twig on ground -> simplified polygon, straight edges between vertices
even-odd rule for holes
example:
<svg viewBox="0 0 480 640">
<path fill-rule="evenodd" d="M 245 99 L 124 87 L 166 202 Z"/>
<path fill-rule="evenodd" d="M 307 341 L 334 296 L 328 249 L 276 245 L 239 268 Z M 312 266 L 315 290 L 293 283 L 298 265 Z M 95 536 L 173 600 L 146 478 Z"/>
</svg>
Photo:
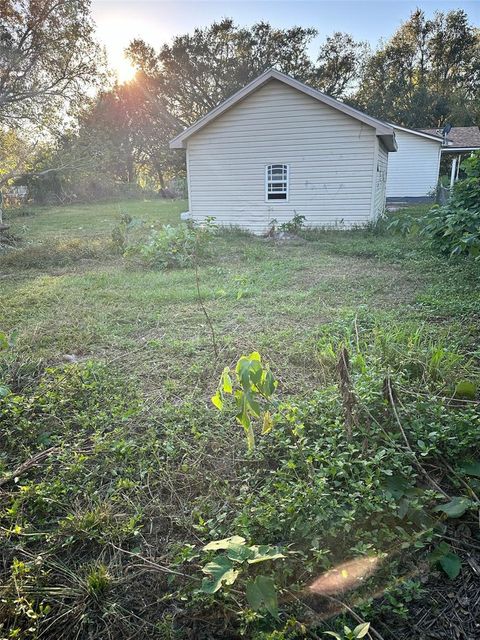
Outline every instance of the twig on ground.
<svg viewBox="0 0 480 640">
<path fill-rule="evenodd" d="M 195 277 L 196 282 L 197 298 L 200 306 L 207 321 L 210 331 L 212 340 L 212 344 L 216 358 L 218 358 L 219 354 L 218 346 L 217 345 L 215 331 L 213 323 L 204 304 L 201 294 L 200 287 L 200 282 L 199 278 L 198 267 L 197 252 L 195 251 L 194 259 Z"/>
<path fill-rule="evenodd" d="M 20 476 L 26 472 L 30 469 L 40 464 L 45 461 L 48 457 L 60 451 L 59 447 L 52 447 L 36 454 L 24 462 L 20 465 L 13 471 L 5 477 L 0 479 L 0 487 Z"/>
<path fill-rule="evenodd" d="M 349 371 L 350 363 L 347 349 L 343 347 L 339 354 L 336 368 L 338 376 L 346 427 L 348 439 L 351 438 L 353 426 L 358 426 L 358 418 L 355 410 L 357 402 L 354 394 L 351 389 L 351 383 Z"/>
</svg>

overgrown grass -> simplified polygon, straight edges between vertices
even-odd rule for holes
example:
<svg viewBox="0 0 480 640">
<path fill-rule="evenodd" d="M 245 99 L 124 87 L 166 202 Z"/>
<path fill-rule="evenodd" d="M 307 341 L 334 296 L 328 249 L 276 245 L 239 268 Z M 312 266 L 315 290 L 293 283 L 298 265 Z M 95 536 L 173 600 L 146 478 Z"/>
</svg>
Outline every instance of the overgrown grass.
<svg viewBox="0 0 480 640">
<path fill-rule="evenodd" d="M 217 234 L 212 254 L 199 268 L 200 293 L 215 328 L 220 354 L 215 357 L 205 316 L 198 302 L 194 269 L 154 271 L 121 259 L 111 245 L 111 232 L 123 212 L 146 220 L 146 225 L 176 224 L 185 202 L 127 203 L 37 210 L 33 216 L 10 219 L 19 245 L 0 256 L 0 330 L 14 335 L 14 346 L 4 353 L 1 378 L 10 391 L 0 402 L 0 425 L 4 446 L 0 458 L 3 499 L 0 518 L 3 554 L 0 620 L 4 637 L 39 638 L 185 638 L 302 638 L 301 623 L 317 634 L 338 624 L 325 619 L 329 599 L 306 590 L 322 571 L 355 557 L 388 557 L 379 573 L 357 592 L 335 596 L 368 613 L 375 625 L 399 613 L 401 606 L 370 604 L 371 593 L 397 583 L 443 533 L 431 523 L 442 519 L 433 510 L 442 500 L 418 467 L 418 460 L 450 496 L 463 495 L 466 481 L 478 495 L 478 480 L 461 475 L 461 463 L 478 459 L 478 406 L 474 400 L 455 396 L 458 382 L 479 383 L 480 265 L 466 260 L 450 261 L 428 252 L 419 238 L 404 239 L 381 228 L 346 232 L 310 231 L 295 241 L 273 242 L 232 231 Z M 201 544 L 232 535 L 244 536 L 250 544 L 280 545 L 288 557 L 269 566 L 279 591 L 281 619 L 247 609 L 241 575 L 236 586 L 211 596 L 196 592 L 206 558 Z M 222 369 L 250 351 L 259 350 L 279 381 L 272 433 L 258 437 L 255 453 L 247 455 L 243 431 L 235 422 L 233 405 L 220 414 L 209 402 Z M 338 355 L 346 347 L 350 358 L 350 381 L 358 415 L 349 440 L 345 428 L 345 408 L 338 386 Z M 406 447 L 390 404 L 384 380 L 393 386 L 398 416 L 411 448 Z M 22 471 L 22 464 L 40 453 L 43 457 Z M 384 638 L 396 637 L 381 625 Z"/>
</svg>

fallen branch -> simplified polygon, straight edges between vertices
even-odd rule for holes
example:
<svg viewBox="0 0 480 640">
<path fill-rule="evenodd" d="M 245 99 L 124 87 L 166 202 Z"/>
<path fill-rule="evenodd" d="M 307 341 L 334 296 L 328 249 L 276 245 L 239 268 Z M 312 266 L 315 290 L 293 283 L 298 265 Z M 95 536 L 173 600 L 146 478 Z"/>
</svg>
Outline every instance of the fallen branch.
<svg viewBox="0 0 480 640">
<path fill-rule="evenodd" d="M 48 458 L 52 455 L 60 451 L 59 447 L 52 447 L 36 454 L 29 459 L 24 462 L 20 465 L 13 471 L 5 477 L 0 479 L 0 487 L 20 476 L 32 468 L 44 462 Z"/>
<path fill-rule="evenodd" d="M 338 376 L 346 427 L 347 431 L 347 435 L 350 440 L 353 426 L 358 427 L 358 419 L 356 411 L 356 407 L 357 401 L 351 389 L 351 381 L 349 371 L 350 366 L 347 348 L 343 347 L 339 355 L 336 368 Z"/>
<path fill-rule="evenodd" d="M 204 304 L 200 289 L 200 283 L 198 269 L 198 258 L 197 260 L 198 251 L 197 246 L 195 246 L 194 263 L 197 298 L 200 306 L 207 321 L 210 330 L 212 341 L 213 349 L 217 359 L 219 354 L 216 338 L 215 329 L 212 321 Z"/>
</svg>

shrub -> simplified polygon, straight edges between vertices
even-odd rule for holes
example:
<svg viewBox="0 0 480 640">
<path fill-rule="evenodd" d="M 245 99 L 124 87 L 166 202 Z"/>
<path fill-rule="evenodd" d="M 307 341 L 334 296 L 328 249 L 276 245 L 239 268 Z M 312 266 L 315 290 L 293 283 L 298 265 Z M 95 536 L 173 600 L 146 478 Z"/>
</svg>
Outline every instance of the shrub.
<svg viewBox="0 0 480 640">
<path fill-rule="evenodd" d="M 295 234 L 302 230 L 305 226 L 306 218 L 304 215 L 299 214 L 295 212 L 293 218 L 289 221 L 283 223 L 279 226 L 279 230 L 283 232 L 291 233 Z"/>
<path fill-rule="evenodd" d="M 466 160 L 461 165 L 466 174 L 467 178 L 456 183 L 451 197 L 448 203 L 441 207 L 433 207 L 423 220 L 423 227 L 422 232 L 428 239 L 432 247 L 441 252 L 452 256 L 461 255 L 470 255 L 476 258 L 480 257 L 480 152 L 478 152 Z"/>
<path fill-rule="evenodd" d="M 143 225 L 143 221 L 132 217 L 128 214 L 125 213 L 121 216 L 119 224 L 112 229 L 111 236 L 113 249 L 115 253 L 125 254 L 131 244 L 131 232 Z"/>
<path fill-rule="evenodd" d="M 209 217 L 203 225 L 185 224 L 183 223 L 177 226 L 165 225 L 159 230 L 153 231 L 148 239 L 144 244 L 127 249 L 126 256 L 138 256 L 148 267 L 161 269 L 176 268 L 184 268 L 193 266 L 196 258 L 208 256 L 211 240 L 216 230 L 216 226 Z"/>
</svg>

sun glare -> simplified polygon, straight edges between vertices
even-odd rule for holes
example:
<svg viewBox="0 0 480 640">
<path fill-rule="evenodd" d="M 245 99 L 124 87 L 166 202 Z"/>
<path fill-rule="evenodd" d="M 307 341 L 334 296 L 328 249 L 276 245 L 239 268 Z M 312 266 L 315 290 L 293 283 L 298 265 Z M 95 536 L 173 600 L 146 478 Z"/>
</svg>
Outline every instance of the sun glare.
<svg viewBox="0 0 480 640">
<path fill-rule="evenodd" d="M 124 56 L 115 61 L 114 69 L 118 79 L 120 83 L 128 82 L 134 78 L 136 71 L 135 67 Z"/>
</svg>

